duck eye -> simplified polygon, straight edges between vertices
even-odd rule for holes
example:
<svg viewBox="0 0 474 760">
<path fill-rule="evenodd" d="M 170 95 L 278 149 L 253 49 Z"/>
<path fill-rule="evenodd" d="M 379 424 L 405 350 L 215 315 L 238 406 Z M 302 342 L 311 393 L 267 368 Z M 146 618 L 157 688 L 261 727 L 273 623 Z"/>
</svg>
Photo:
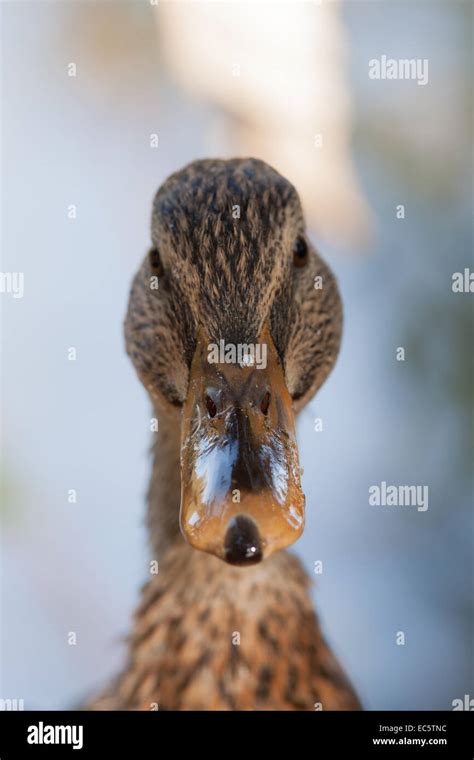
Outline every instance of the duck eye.
<svg viewBox="0 0 474 760">
<path fill-rule="evenodd" d="M 161 262 L 160 256 L 158 251 L 154 246 L 149 252 L 149 257 L 150 265 L 155 274 L 159 277 L 163 276 L 164 272 L 163 266 Z"/>
<path fill-rule="evenodd" d="M 205 402 L 208 413 L 211 418 L 214 418 L 217 412 L 217 408 L 216 404 L 212 398 L 208 395 L 207 395 L 205 399 Z"/>
<path fill-rule="evenodd" d="M 299 236 L 296 240 L 293 247 L 293 262 L 295 267 L 302 267 L 306 265 L 308 257 L 308 250 L 306 241 L 303 237 Z"/>
</svg>

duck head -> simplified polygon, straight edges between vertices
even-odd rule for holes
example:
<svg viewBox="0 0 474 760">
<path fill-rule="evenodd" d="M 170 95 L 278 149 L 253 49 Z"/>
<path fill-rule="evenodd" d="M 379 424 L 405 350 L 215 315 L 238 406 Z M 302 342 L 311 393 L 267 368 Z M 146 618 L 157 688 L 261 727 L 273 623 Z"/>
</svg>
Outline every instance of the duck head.
<svg viewBox="0 0 474 760">
<path fill-rule="evenodd" d="M 341 303 L 334 278 L 307 238 L 299 197 L 294 187 L 266 163 L 253 159 L 197 161 L 170 177 L 155 194 L 152 217 L 152 246 L 133 282 L 125 327 L 127 350 L 157 409 L 181 410 L 181 531 L 191 545 L 235 565 L 252 564 L 293 543 L 304 529 L 304 504 L 295 432 L 295 413 L 309 400 L 330 372 L 338 353 L 341 331 Z"/>
</svg>

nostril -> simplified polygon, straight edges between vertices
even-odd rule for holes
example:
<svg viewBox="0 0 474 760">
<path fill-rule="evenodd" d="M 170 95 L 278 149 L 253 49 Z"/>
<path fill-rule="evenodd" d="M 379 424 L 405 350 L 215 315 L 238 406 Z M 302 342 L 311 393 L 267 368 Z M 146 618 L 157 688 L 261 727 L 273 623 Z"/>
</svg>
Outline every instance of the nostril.
<svg viewBox="0 0 474 760">
<path fill-rule="evenodd" d="M 205 399 L 205 402 L 208 413 L 211 418 L 215 417 L 215 416 L 217 412 L 217 408 L 216 404 L 212 398 L 208 395 L 207 395 Z"/>
<path fill-rule="evenodd" d="M 260 562 L 262 558 L 261 542 L 258 530 L 252 520 L 243 516 L 238 516 L 232 520 L 226 533 L 224 545 L 225 551 L 225 560 L 231 564 L 238 565 L 248 565 Z"/>
<path fill-rule="evenodd" d="M 267 391 L 264 395 L 262 399 L 260 404 L 260 408 L 263 414 L 267 415 L 269 408 L 271 397 L 270 392 Z"/>
</svg>

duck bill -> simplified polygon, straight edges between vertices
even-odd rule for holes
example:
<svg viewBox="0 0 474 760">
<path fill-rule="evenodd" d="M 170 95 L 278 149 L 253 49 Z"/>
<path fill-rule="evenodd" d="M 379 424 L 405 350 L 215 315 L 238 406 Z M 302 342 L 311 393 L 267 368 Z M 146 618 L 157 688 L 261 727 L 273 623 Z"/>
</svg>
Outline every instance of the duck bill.
<svg viewBox="0 0 474 760">
<path fill-rule="evenodd" d="M 203 332 L 199 334 L 191 369 L 188 393 L 183 410 L 181 460 L 181 478 L 182 484 L 180 522 L 183 535 L 193 547 L 212 554 L 232 564 L 243 565 L 256 563 L 279 549 L 289 546 L 301 535 L 304 527 L 304 496 L 301 489 L 299 463 L 292 401 L 286 386 L 283 367 L 266 326 L 254 346 L 210 344 Z"/>
</svg>

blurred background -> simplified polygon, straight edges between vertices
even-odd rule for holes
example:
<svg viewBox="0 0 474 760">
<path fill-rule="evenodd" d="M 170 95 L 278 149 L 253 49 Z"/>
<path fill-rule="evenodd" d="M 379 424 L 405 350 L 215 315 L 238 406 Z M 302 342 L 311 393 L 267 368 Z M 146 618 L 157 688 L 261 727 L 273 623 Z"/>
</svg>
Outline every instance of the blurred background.
<svg viewBox="0 0 474 760">
<path fill-rule="evenodd" d="M 24 698 L 26 708 L 70 708 L 119 669 L 132 613 L 148 569 L 144 500 L 150 468 L 149 402 L 123 350 L 122 325 L 131 278 L 148 246 L 151 197 L 167 175 L 195 158 L 251 155 L 265 159 L 292 180 L 301 193 L 312 237 L 338 276 L 345 306 L 345 333 L 340 359 L 328 382 L 299 418 L 299 435 L 307 504 L 307 527 L 295 550 L 311 574 L 315 561 L 323 561 L 323 573 L 315 577 L 314 597 L 326 634 L 369 709 L 451 709 L 452 701 L 473 692 L 472 671 L 472 314 L 468 293 L 452 293 L 452 273 L 472 266 L 472 153 L 470 142 L 472 91 L 472 3 L 466 2 L 159 3 L 141 2 L 2 2 L 3 114 L 2 271 L 24 272 L 24 298 L 1 294 L 3 362 L 2 413 L 2 698 Z M 369 507 L 368 487 L 381 483 L 429 485 L 429 509 Z M 371 80 L 368 61 L 381 56 L 429 60 L 429 82 Z M 405 347 L 405 361 L 396 361 L 397 347 Z M 323 419 L 323 432 L 315 432 L 315 418 Z M 395 644 L 399 631 L 405 633 L 405 646 Z M 405 207 L 405 219 L 396 218 L 399 204 Z M 76 362 L 67 359 L 70 347 L 76 348 Z M 76 503 L 67 500 L 71 488 L 77 491 Z M 76 633 L 76 646 L 68 644 L 69 632 Z"/>
</svg>

